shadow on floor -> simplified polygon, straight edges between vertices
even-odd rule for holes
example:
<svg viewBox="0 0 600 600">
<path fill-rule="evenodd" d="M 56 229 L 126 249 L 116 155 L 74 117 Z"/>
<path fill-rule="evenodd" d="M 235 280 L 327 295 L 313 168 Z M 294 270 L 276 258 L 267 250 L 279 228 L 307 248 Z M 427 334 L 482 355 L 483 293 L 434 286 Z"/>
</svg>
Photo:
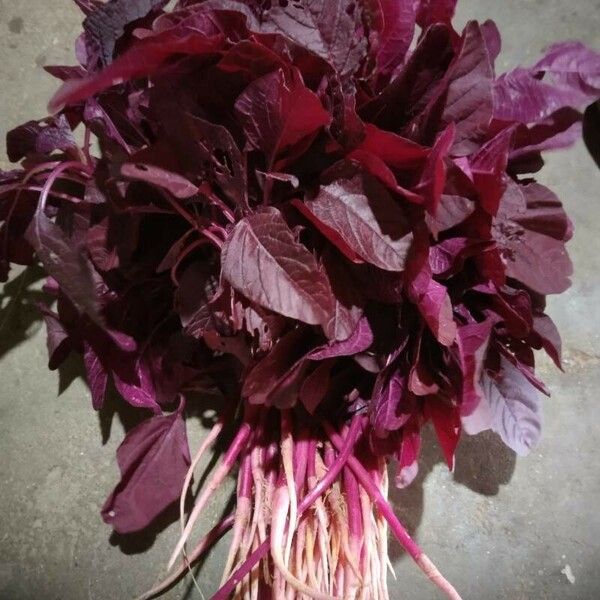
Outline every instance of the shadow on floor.
<svg viewBox="0 0 600 600">
<path fill-rule="evenodd" d="M 456 452 L 456 464 L 453 476 L 454 481 L 481 495 L 492 496 L 498 493 L 501 485 L 505 485 L 510 482 L 516 466 L 516 454 L 504 445 L 500 438 L 493 432 L 487 431 L 474 436 L 463 435 Z M 437 464 L 445 462 L 434 433 L 428 425 L 422 431 L 422 448 L 418 475 L 410 486 L 402 490 L 394 487 L 392 475 L 390 483 L 390 500 L 399 518 L 411 535 L 415 535 L 422 520 L 424 509 L 424 483 Z M 398 543 L 390 543 L 390 556 L 394 562 L 406 554 Z"/>
<path fill-rule="evenodd" d="M 21 273 L 4 284 L 0 292 L 0 359 L 8 352 L 30 338 L 37 330 L 33 327 L 36 323 L 41 326 L 42 317 L 36 306 L 37 303 L 47 301 L 49 297 L 41 289 L 40 281 L 45 277 L 43 270 L 37 265 L 25 268 Z"/>
</svg>

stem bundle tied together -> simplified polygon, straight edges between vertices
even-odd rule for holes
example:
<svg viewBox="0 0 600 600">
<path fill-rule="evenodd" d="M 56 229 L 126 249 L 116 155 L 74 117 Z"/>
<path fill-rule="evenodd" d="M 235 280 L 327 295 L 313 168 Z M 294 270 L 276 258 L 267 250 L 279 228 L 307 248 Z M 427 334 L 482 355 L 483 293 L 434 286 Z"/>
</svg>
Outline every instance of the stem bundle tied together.
<svg viewBox="0 0 600 600">
<path fill-rule="evenodd" d="M 411 538 L 394 513 L 387 500 L 388 479 L 386 461 L 371 454 L 362 437 L 367 418 L 358 412 L 339 432 L 327 421 L 312 430 L 294 423 L 294 411 L 264 408 L 250 410 L 221 462 L 197 499 L 187 522 L 182 512 L 182 532 L 169 563 L 170 570 L 181 553 L 182 563 L 165 581 L 142 597 L 146 599 L 170 586 L 206 549 L 211 541 L 231 526 L 233 533 L 220 588 L 210 600 L 281 598 L 312 598 L 317 600 L 388 600 L 387 571 L 390 564 L 387 548 L 388 527 L 430 580 L 454 600 L 461 598 Z M 212 530 L 189 556 L 184 550 L 198 516 L 236 462 L 239 463 L 236 512 Z M 182 504 L 198 460 L 222 430 L 222 422 L 218 422 L 203 442 L 191 466 L 183 488 Z M 362 464 L 377 465 L 369 472 Z"/>
</svg>

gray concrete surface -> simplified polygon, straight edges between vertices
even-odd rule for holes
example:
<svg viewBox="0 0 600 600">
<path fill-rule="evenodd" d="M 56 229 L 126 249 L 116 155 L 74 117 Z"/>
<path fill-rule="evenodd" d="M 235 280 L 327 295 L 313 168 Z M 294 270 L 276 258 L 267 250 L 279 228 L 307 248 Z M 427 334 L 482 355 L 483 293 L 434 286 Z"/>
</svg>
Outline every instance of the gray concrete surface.
<svg viewBox="0 0 600 600">
<path fill-rule="evenodd" d="M 569 247 L 576 267 L 574 285 L 566 295 L 550 300 L 550 311 L 564 335 L 566 374 L 559 373 L 544 359 L 539 368 L 554 394 L 545 404 L 545 432 L 542 444 L 529 458 L 517 460 L 491 436 L 472 438 L 461 444 L 455 475 L 448 473 L 437 450 L 429 444 L 418 481 L 408 490 L 394 495 L 395 506 L 424 547 L 468 600 L 535 599 L 593 600 L 600 597 L 600 428 L 597 394 L 600 384 L 600 247 L 599 174 L 581 144 L 570 152 L 550 156 L 540 179 L 560 193 L 576 225 L 576 237 Z M 114 453 L 130 415 L 104 415 L 101 421 L 91 409 L 87 391 L 74 361 L 58 374 L 47 372 L 44 334 L 31 303 L 36 300 L 36 273 L 29 272 L 0 292 L 0 600 L 94 600 L 131 598 L 157 580 L 177 533 L 172 526 L 152 537 L 116 538 L 101 521 L 98 509 L 117 478 Z M 45 102 L 56 85 L 40 68 L 47 63 L 72 63 L 72 41 L 78 31 L 80 16 L 69 0 L 0 0 L 0 132 L 29 118 L 45 115 Z M 495 18 L 504 34 L 504 50 L 498 69 L 533 60 L 545 45 L 556 40 L 575 37 L 600 48 L 600 4 L 595 0 L 462 0 L 458 20 Z M 399 581 L 393 585 L 393 598 L 430 599 L 438 597 L 396 547 L 391 547 Z M 225 552 L 222 544 L 199 573 L 199 581 L 206 594 L 215 588 Z M 169 593 L 169 598 L 200 598 L 187 580 Z M 215 521 L 221 508 L 218 502 L 203 515 L 204 527 Z M 193 446 L 201 434 L 200 424 L 193 422 L 191 437 Z M 225 502 L 230 488 L 221 490 L 221 502 Z"/>
</svg>

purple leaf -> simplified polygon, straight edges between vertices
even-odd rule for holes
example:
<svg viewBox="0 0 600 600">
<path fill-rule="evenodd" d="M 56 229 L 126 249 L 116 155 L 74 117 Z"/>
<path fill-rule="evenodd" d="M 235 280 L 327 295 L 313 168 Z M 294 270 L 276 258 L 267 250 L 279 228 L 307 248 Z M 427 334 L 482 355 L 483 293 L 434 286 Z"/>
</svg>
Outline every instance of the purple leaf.
<svg viewBox="0 0 600 600">
<path fill-rule="evenodd" d="M 533 290 L 541 294 L 561 293 L 570 287 L 573 268 L 565 247 L 564 241 L 570 237 L 570 225 L 560 203 L 552 193 L 538 184 L 530 184 L 526 186 L 510 186 L 505 194 L 498 217 L 494 223 L 493 234 L 501 252 L 507 275 L 520 281 Z M 509 204 L 508 199 L 518 197 L 520 192 L 527 205 L 519 207 Z"/>
<path fill-rule="evenodd" d="M 446 287 L 433 279 L 431 268 L 429 264 L 429 248 L 422 230 L 415 242 L 407 270 L 407 295 L 411 302 L 416 305 L 423 318 L 438 341 L 445 346 L 451 346 L 456 336 L 456 325 L 454 321 L 452 305 Z"/>
<path fill-rule="evenodd" d="M 539 394 L 521 372 L 503 358 L 499 375 L 493 378 L 487 375 L 483 377 L 482 384 L 492 416 L 492 429 L 498 433 L 506 445 L 522 456 L 527 455 L 538 443 L 541 432 L 541 408 Z"/>
<path fill-rule="evenodd" d="M 324 324 L 329 318 L 332 306 L 332 294 L 328 280 L 311 253 L 301 244 L 296 241 L 278 209 L 271 208 L 247 217 L 237 224 L 226 241 L 222 253 L 222 275 L 231 285 L 251 300 L 272 311 L 311 324 Z"/>
<path fill-rule="evenodd" d="M 463 419 L 474 413 L 483 396 L 480 382 L 492 326 L 492 321 L 485 321 L 481 323 L 468 324 L 458 328 L 457 335 L 457 342 L 462 373 L 462 383 L 460 412 Z"/>
<path fill-rule="evenodd" d="M 65 82 L 51 100 L 49 104 L 49 111 L 55 113 L 63 107 L 77 102 L 103 91 L 108 88 L 130 80 L 150 75 L 160 68 L 170 57 L 177 54 L 204 55 L 216 51 L 222 45 L 222 40 L 219 36 L 208 37 L 186 29 L 180 30 L 166 31 L 135 43 L 129 50 L 96 75 L 80 79 L 73 79 Z"/>
<path fill-rule="evenodd" d="M 493 71 L 482 30 L 475 20 L 466 25 L 462 38 L 460 50 L 448 72 L 449 82 L 445 107 L 442 116 L 442 127 L 454 122 L 456 133 L 451 153 L 456 156 L 469 154 L 476 149 L 478 140 L 482 139 L 487 131 L 492 117 L 493 107 L 492 89 Z"/>
<path fill-rule="evenodd" d="M 397 67 L 401 65 L 413 38 L 416 17 L 414 0 L 379 0 L 384 20 L 384 27 L 380 37 L 377 57 L 378 69 L 381 74 L 392 74 Z"/>
<path fill-rule="evenodd" d="M 426 218 L 432 231 L 438 233 L 452 228 L 466 220 L 475 211 L 475 203 L 471 200 L 461 196 L 449 194 L 442 194 L 438 206 L 435 216 L 429 214 Z"/>
<path fill-rule="evenodd" d="M 396 371 L 390 375 L 384 372 L 379 376 L 374 388 L 371 400 L 371 422 L 376 436 L 384 438 L 388 436 L 390 432 L 400 429 L 410 418 L 413 406 L 409 403 L 404 404 L 406 389 L 406 380 Z"/>
<path fill-rule="evenodd" d="M 179 498 L 186 473 L 190 463 L 190 457 L 183 411 L 184 404 L 182 400 L 178 410 L 170 415 L 153 417 L 141 423 L 129 432 L 116 452 L 122 479 L 106 501 L 102 509 L 102 515 L 105 522 L 112 525 L 116 532 L 123 534 L 138 531 L 149 525 L 162 511 Z"/>
<path fill-rule="evenodd" d="M 198 159 L 209 165 L 208 170 L 212 175 L 216 184 L 220 187 L 224 194 L 242 208 L 247 208 L 247 176 L 245 160 L 230 132 L 224 127 L 187 114 L 185 121 L 185 130 L 181 133 L 187 136 L 192 135 L 196 153 L 194 160 Z"/>
<path fill-rule="evenodd" d="M 578 42 L 561 43 L 551 47 L 544 58 L 531 68 L 517 68 L 501 76 L 494 84 L 494 115 L 497 119 L 517 121 L 527 124 L 546 119 L 557 110 L 567 106 L 580 108 L 600 97 L 600 54 Z"/>
<path fill-rule="evenodd" d="M 336 341 L 320 347 L 310 352 L 306 357 L 312 360 L 322 360 L 335 357 L 357 354 L 366 350 L 370 347 L 374 340 L 373 333 L 367 319 L 364 317 L 359 320 L 356 329 L 348 339 L 341 341 Z"/>
<path fill-rule="evenodd" d="M 236 113 L 243 127 L 250 148 L 259 149 L 265 153 L 269 170 L 274 166 L 276 158 L 282 153 L 302 141 L 314 136 L 321 128 L 329 124 L 331 117 L 324 109 L 318 97 L 303 84 L 301 76 L 297 70 L 293 70 L 290 78 L 286 77 L 281 69 L 257 80 L 249 86 L 238 99 L 235 104 Z"/>
<path fill-rule="evenodd" d="M 38 308 L 42 314 L 46 327 L 47 336 L 46 341 L 48 353 L 48 369 L 55 370 L 62 364 L 69 354 L 71 350 L 71 342 L 69 333 L 57 314 L 52 311 L 43 303 L 38 303 Z"/>
<path fill-rule="evenodd" d="M 7 152 L 10 162 L 16 162 L 31 154 L 50 154 L 57 149 L 63 151 L 77 147 L 70 126 L 64 115 L 60 115 L 54 119 L 50 118 L 47 123 L 43 121 L 30 121 L 8 132 L 6 138 Z"/>
<path fill-rule="evenodd" d="M 361 8 L 357 7 L 353 14 L 348 10 L 348 2 L 344 0 L 309 0 L 301 3 L 295 2 L 273 2 L 261 25 L 261 32 L 281 34 L 329 62 L 340 75 L 347 75 L 356 71 L 362 60 L 366 49 L 366 39 L 357 35 L 357 25 L 360 18 Z"/>
<path fill-rule="evenodd" d="M 92 399 L 92 405 L 95 410 L 99 410 L 103 407 L 104 403 L 108 379 L 108 372 L 103 365 L 98 355 L 92 346 L 88 342 L 84 342 L 84 348 L 83 357 L 87 381 L 90 391 Z"/>
<path fill-rule="evenodd" d="M 436 434 L 449 469 L 453 472 L 455 464 L 455 452 L 460 438 L 461 428 L 461 424 L 459 413 L 452 404 L 441 399 L 435 398 L 430 398 L 426 401 L 425 412 L 425 416 L 431 419 L 435 428 Z"/>
<path fill-rule="evenodd" d="M 417 0 L 416 3 L 418 5 L 417 14 L 417 23 L 424 29 L 433 24 L 440 23 L 450 24 L 454 16 L 457 0 Z"/>
<path fill-rule="evenodd" d="M 133 180 L 143 181 L 150 184 L 164 189 L 177 198 L 183 199 L 192 197 L 198 192 L 198 188 L 183 176 L 173 172 L 151 164 L 145 164 L 138 159 L 133 163 L 126 163 L 121 166 L 121 175 L 126 178 Z"/>
<path fill-rule="evenodd" d="M 417 420 L 412 418 L 403 429 L 400 449 L 397 454 L 398 462 L 398 466 L 395 478 L 395 483 L 397 487 L 401 489 L 410 485 L 414 480 L 418 473 L 418 461 L 421 445 L 420 427 Z"/>
<path fill-rule="evenodd" d="M 542 346 L 547 353 L 554 362 L 558 368 L 562 369 L 562 344 L 560 335 L 556 326 L 550 317 L 544 314 L 534 315 L 533 322 L 533 330 L 541 339 Z"/>
<path fill-rule="evenodd" d="M 87 256 L 85 241 L 81 234 L 82 230 L 87 226 L 85 217 L 77 213 L 73 215 L 72 233 L 68 233 L 57 224 L 48 218 L 41 206 L 36 211 L 35 215 L 26 233 L 26 237 L 46 270 L 59 284 L 62 290 L 78 310 L 86 314 L 94 321 L 100 325 L 104 324 L 104 319 L 101 314 L 101 307 L 99 297 L 99 292 L 102 287 L 102 281 Z"/>
<path fill-rule="evenodd" d="M 123 34 L 126 26 L 132 22 L 143 17 L 155 8 L 165 5 L 168 0 L 110 0 L 105 4 L 101 5 L 87 15 L 83 23 L 84 29 L 97 48 L 103 65 L 111 63 L 116 42 Z"/>
<path fill-rule="evenodd" d="M 311 337 L 306 329 L 299 327 L 282 336 L 272 350 L 254 366 L 244 381 L 242 393 L 252 404 L 266 404 L 271 405 L 276 403 L 276 394 L 283 388 L 286 397 L 284 401 L 286 407 L 294 405 L 299 389 L 290 390 L 290 385 L 298 383 L 299 377 L 309 364 L 306 358 L 311 342 Z"/>
<path fill-rule="evenodd" d="M 494 21 L 490 20 L 486 20 L 480 27 L 484 38 L 492 66 L 499 55 L 502 47 L 501 36 L 499 31 Z"/>
<path fill-rule="evenodd" d="M 412 236 L 408 222 L 402 210 L 385 189 L 376 181 L 365 176 L 358 175 L 350 179 L 337 181 L 328 185 L 322 186 L 315 200 L 308 202 L 309 210 L 323 223 L 336 232 L 346 245 L 364 260 L 385 270 L 394 271 L 403 271 L 412 240 Z"/>
<path fill-rule="evenodd" d="M 450 123 L 443 132 L 440 133 L 436 140 L 423 170 L 420 181 L 415 189 L 419 193 L 425 197 L 425 204 L 429 213 L 435 217 L 446 182 L 446 157 L 454 141 L 456 132 L 456 128 L 454 124 Z"/>
<path fill-rule="evenodd" d="M 323 263 L 333 291 L 333 305 L 329 319 L 324 327 L 324 331 L 330 340 L 342 341 L 348 339 L 356 329 L 359 321 L 363 314 L 364 298 L 347 266 L 337 259 L 332 252 L 326 252 L 323 257 Z"/>
<path fill-rule="evenodd" d="M 400 169 L 413 167 L 422 164 L 429 153 L 427 149 L 412 141 L 393 133 L 382 130 L 368 123 L 365 127 L 365 137 L 357 150 L 367 152 L 378 157 L 391 167 Z"/>
<path fill-rule="evenodd" d="M 547 119 L 541 121 L 529 127 L 521 125 L 516 129 L 509 158 L 510 163 L 528 158 L 533 154 L 548 150 L 552 150 L 570 146 L 581 137 L 581 113 L 569 108 L 564 108 L 555 112 Z"/>
<path fill-rule="evenodd" d="M 450 32 L 447 26 L 437 25 L 427 30 L 417 46 L 398 74 L 375 98 L 361 107 L 359 113 L 363 120 L 371 122 L 384 130 L 397 132 L 425 109 L 433 95 L 438 94 L 440 86 L 444 80 L 444 76 L 454 55 Z"/>
<path fill-rule="evenodd" d="M 481 147 L 477 153 L 471 158 L 470 163 L 474 183 L 479 195 L 479 199 L 483 208 L 491 215 L 495 215 L 498 210 L 498 206 L 506 186 L 506 178 L 505 174 L 511 140 L 514 133 L 514 128 L 510 127 L 503 130 Z"/>
<path fill-rule="evenodd" d="M 315 413 L 319 405 L 325 399 L 329 387 L 331 370 L 335 364 L 335 361 L 325 360 L 319 364 L 313 372 L 306 376 L 299 393 L 300 400 L 305 408 L 311 415 Z"/>
</svg>

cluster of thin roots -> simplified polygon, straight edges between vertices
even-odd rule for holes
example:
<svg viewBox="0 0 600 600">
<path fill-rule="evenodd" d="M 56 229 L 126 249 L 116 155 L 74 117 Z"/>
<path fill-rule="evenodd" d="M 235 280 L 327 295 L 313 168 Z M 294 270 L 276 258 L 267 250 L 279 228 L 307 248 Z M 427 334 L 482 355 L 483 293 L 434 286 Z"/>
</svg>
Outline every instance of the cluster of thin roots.
<svg viewBox="0 0 600 600">
<path fill-rule="evenodd" d="M 155 597 L 174 583 L 228 530 L 232 528 L 232 537 L 220 587 L 210 600 L 261 600 L 265 598 L 333 600 L 384 600 L 388 599 L 387 570 L 393 571 L 388 556 L 388 528 L 430 580 L 454 600 L 461 598 L 411 538 L 395 515 L 387 500 L 388 478 L 386 460 L 373 455 L 361 440 L 366 418 L 358 413 L 338 431 L 325 421 L 317 428 L 294 423 L 293 411 L 251 407 L 219 465 L 197 498 L 187 519 L 184 506 L 194 470 L 202 456 L 222 432 L 223 420 L 217 422 L 198 450 L 184 483 L 181 500 L 181 535 L 169 562 L 169 576 L 138 600 Z M 237 463 L 239 467 L 237 482 L 237 503 L 235 511 L 212 529 L 190 553 L 186 546 L 197 519 L 213 494 Z"/>
</svg>

